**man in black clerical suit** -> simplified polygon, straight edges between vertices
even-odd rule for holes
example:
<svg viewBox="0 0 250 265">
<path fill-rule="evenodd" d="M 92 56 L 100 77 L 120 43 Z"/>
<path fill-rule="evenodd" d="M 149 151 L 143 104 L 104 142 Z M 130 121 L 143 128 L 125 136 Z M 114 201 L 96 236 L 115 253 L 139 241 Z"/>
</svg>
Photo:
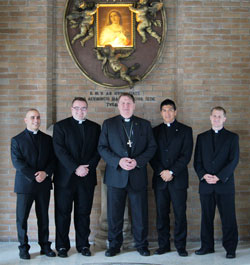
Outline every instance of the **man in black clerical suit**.
<svg viewBox="0 0 250 265">
<path fill-rule="evenodd" d="M 49 223 L 48 212 L 50 197 L 50 190 L 52 189 L 51 178 L 54 168 L 55 159 L 53 150 L 52 139 L 50 136 L 40 131 L 39 129 L 41 121 L 40 118 L 40 113 L 35 109 L 30 109 L 26 114 L 25 119 L 26 129 L 16 136 L 11 139 L 11 156 L 12 162 L 16 170 L 15 185 L 14 190 L 17 194 L 16 214 L 16 218 L 19 246 L 19 255 L 21 259 L 30 259 L 28 239 L 27 232 L 27 222 L 33 202 L 35 202 L 35 209 L 38 222 L 38 242 L 41 248 L 40 254 L 45 254 L 46 256 L 55 257 L 55 253 L 50 247 L 52 243 L 48 241 L 49 237 Z"/>
<path fill-rule="evenodd" d="M 150 255 L 147 238 L 148 232 L 148 221 L 147 174 L 147 163 L 153 156 L 156 149 L 156 144 L 153 135 L 150 122 L 132 115 L 135 109 L 135 100 L 132 94 L 124 93 L 119 96 L 118 103 L 119 115 L 104 121 L 98 147 L 99 152 L 106 163 L 104 182 L 107 186 L 107 203 L 108 225 L 108 233 L 109 247 L 105 254 L 108 257 L 116 255 L 120 250 L 123 240 L 123 224 L 126 196 L 128 195 L 130 202 L 132 218 L 132 230 L 137 250 L 141 255 L 146 256 Z"/>
<path fill-rule="evenodd" d="M 217 205 L 221 219 L 223 236 L 222 243 L 227 253 L 225 258 L 235 258 L 235 253 L 238 241 L 238 234 L 235 210 L 235 195 L 234 172 L 239 160 L 239 140 L 238 135 L 225 129 L 223 126 L 226 119 L 226 112 L 224 108 L 220 107 L 214 107 L 211 111 L 210 119 L 212 127 L 212 129 L 198 135 L 196 144 L 194 160 L 194 167 L 200 181 L 199 186 L 200 199 L 202 211 L 201 230 L 201 249 L 194 251 L 198 255 L 202 255 L 212 253 L 214 252 L 214 227 L 213 225 L 216 205 Z"/>
<path fill-rule="evenodd" d="M 77 97 L 73 99 L 71 108 L 72 116 L 56 123 L 54 126 L 53 141 L 55 153 L 57 157 L 57 163 L 54 180 L 55 188 L 55 212 L 56 234 L 56 247 L 59 257 L 68 257 L 67 253 L 70 248 L 69 232 L 71 220 L 71 211 L 74 204 L 74 222 L 76 238 L 76 248 L 78 252 L 85 256 L 91 256 L 90 245 L 88 239 L 90 232 L 90 217 L 92 206 L 95 187 L 97 183 L 96 168 L 100 159 L 97 148 L 101 127 L 96 123 L 87 119 L 86 118 L 88 108 L 88 104 L 85 98 Z"/>
<path fill-rule="evenodd" d="M 159 248 L 154 253 L 160 255 L 170 251 L 170 220 L 169 216 L 170 212 L 170 203 L 172 202 L 175 217 L 174 242 L 179 255 L 183 257 L 188 255 L 186 248 L 187 227 L 186 210 L 186 206 L 188 182 L 188 170 L 187 166 L 190 161 L 192 153 L 193 145 L 192 129 L 176 120 L 177 111 L 174 101 L 167 99 L 161 103 L 160 107 L 161 115 L 164 122 L 153 129 L 158 148 L 154 157 L 151 161 L 151 165 L 154 171 L 153 180 L 153 187 L 155 194 L 157 213 L 157 227 Z"/>
</svg>

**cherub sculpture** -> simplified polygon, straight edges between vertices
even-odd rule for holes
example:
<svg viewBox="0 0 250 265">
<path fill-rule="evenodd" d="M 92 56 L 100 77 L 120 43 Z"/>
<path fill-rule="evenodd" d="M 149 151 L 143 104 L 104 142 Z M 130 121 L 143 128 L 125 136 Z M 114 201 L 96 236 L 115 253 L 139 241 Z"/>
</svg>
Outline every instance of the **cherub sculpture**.
<svg viewBox="0 0 250 265">
<path fill-rule="evenodd" d="M 76 40 L 80 39 L 78 38 L 83 38 L 80 42 L 83 47 L 84 47 L 86 41 L 87 41 L 93 37 L 94 35 L 93 22 L 94 24 L 94 14 L 96 13 L 97 9 L 95 6 L 89 9 L 89 5 L 85 2 L 84 1 L 79 3 L 79 9 L 81 9 L 81 11 L 73 10 L 71 14 L 67 16 L 67 18 L 70 22 L 71 27 L 74 28 L 79 27 L 80 29 L 80 33 L 75 35 L 70 43 L 74 44 Z"/>
<path fill-rule="evenodd" d="M 159 27 L 161 27 L 161 22 L 160 20 L 156 20 L 156 13 L 163 7 L 163 3 L 161 2 L 154 2 L 149 5 L 148 4 L 148 0 L 139 0 L 137 7 L 129 7 L 130 11 L 134 12 L 136 15 L 136 20 L 138 23 L 137 30 L 141 37 L 142 37 L 142 41 L 144 44 L 147 40 L 146 33 L 147 32 L 153 37 L 160 43 L 161 41 L 161 37 L 152 29 L 152 25 Z"/>
<path fill-rule="evenodd" d="M 125 81 L 129 84 L 130 88 L 132 88 L 135 80 L 140 80 L 140 78 L 138 75 L 134 76 L 130 76 L 129 73 L 141 66 L 137 63 L 132 66 L 133 67 L 128 67 L 122 63 L 121 64 L 120 59 L 129 57 L 134 51 L 135 50 L 131 50 L 126 52 L 120 53 L 114 48 L 110 45 L 106 45 L 104 48 L 98 49 L 94 49 L 97 55 L 97 59 L 102 61 L 102 68 L 104 75 L 110 78 L 120 78 Z M 113 73 L 109 70 L 112 69 Z"/>
</svg>

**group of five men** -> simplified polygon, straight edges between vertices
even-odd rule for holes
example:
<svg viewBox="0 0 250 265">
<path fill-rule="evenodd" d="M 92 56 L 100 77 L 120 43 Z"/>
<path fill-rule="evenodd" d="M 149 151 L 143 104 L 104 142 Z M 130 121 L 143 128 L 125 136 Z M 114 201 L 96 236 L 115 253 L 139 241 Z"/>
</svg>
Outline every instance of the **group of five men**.
<svg viewBox="0 0 250 265">
<path fill-rule="evenodd" d="M 67 257 L 70 246 L 69 234 L 72 210 L 74 206 L 74 221 L 77 252 L 85 256 L 91 256 L 89 240 L 90 230 L 90 217 L 95 187 L 97 183 L 96 168 L 101 156 L 106 163 L 104 182 L 107 186 L 108 248 L 104 255 L 111 257 L 119 253 L 123 242 L 123 222 L 127 195 L 131 206 L 132 230 L 137 251 L 143 256 L 150 256 L 147 239 L 148 231 L 147 163 L 150 163 L 154 171 L 153 184 L 157 213 L 158 248 L 154 253 L 160 255 L 170 251 L 170 203 L 172 202 L 175 220 L 174 235 L 174 243 L 179 255 L 184 257 L 188 255 L 186 248 L 187 227 L 186 208 L 188 181 L 188 164 L 192 156 L 193 142 L 192 129 L 176 120 L 177 111 L 175 103 L 169 99 L 164 100 L 159 107 L 163 122 L 152 130 L 150 122 L 134 115 L 135 107 L 135 100 L 132 94 L 122 93 L 118 100 L 119 115 L 104 121 L 102 128 L 96 123 L 87 119 L 88 104 L 85 98 L 79 97 L 73 99 L 71 109 L 72 116 L 54 124 L 53 139 L 39 130 L 41 121 L 39 111 L 31 108 L 25 116 L 26 129 L 11 140 L 11 155 L 13 164 L 16 169 L 15 188 L 17 195 L 16 217 L 20 259 L 30 259 L 27 231 L 27 220 L 34 201 L 38 223 L 38 242 L 41 248 L 41 253 L 51 257 L 56 256 L 49 241 L 48 219 L 48 211 L 53 174 L 55 206 L 56 248 L 59 257 Z M 234 171 L 239 159 L 239 144 L 238 135 L 225 129 L 223 125 L 226 119 L 226 111 L 221 107 L 212 108 L 210 117 L 212 129 L 198 135 L 194 158 L 194 167 L 200 181 L 199 189 L 202 212 L 201 231 L 201 248 L 195 252 L 198 256 L 214 252 L 213 223 L 217 204 L 222 221 L 223 245 L 227 253 L 226 258 L 234 258 L 238 240 L 234 195 Z"/>
</svg>

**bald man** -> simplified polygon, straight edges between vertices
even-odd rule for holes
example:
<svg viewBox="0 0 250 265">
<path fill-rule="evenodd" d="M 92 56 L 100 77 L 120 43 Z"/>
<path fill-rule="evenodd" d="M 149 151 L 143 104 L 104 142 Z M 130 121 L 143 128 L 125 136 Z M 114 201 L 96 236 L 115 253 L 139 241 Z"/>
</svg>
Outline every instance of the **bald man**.
<svg viewBox="0 0 250 265">
<path fill-rule="evenodd" d="M 12 162 L 16 170 L 15 183 L 14 191 L 17 193 L 16 214 L 16 220 L 19 245 L 19 255 L 21 259 L 30 259 L 27 231 L 27 222 L 33 202 L 35 202 L 35 209 L 38 222 L 38 242 L 41 248 L 40 255 L 44 254 L 49 257 L 55 257 L 55 252 L 50 248 L 51 242 L 48 241 L 49 235 L 49 225 L 48 212 L 50 197 L 50 190 L 52 189 L 51 178 L 54 168 L 55 159 L 53 150 L 52 139 L 50 136 L 40 131 L 39 129 L 41 122 L 39 110 L 34 109 L 30 109 L 26 114 L 24 121 L 26 125 L 26 129 L 16 136 L 11 139 L 11 156 Z"/>
</svg>

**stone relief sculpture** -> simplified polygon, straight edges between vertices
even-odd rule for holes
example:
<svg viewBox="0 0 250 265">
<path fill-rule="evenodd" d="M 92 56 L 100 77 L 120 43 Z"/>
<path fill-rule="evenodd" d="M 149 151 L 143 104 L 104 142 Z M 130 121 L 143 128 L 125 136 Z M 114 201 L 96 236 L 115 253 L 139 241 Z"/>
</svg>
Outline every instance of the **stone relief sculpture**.
<svg viewBox="0 0 250 265">
<path fill-rule="evenodd" d="M 139 81 L 141 77 L 137 76 L 131 76 L 130 74 L 133 70 L 137 69 L 140 65 L 135 63 L 132 67 L 128 67 L 124 64 L 120 62 L 120 59 L 124 58 L 128 58 L 134 51 L 134 50 L 125 51 L 121 52 L 114 48 L 110 45 L 107 45 L 103 48 L 99 49 L 95 49 L 96 55 L 97 55 L 97 59 L 102 61 L 102 70 L 105 76 L 112 78 L 120 78 L 125 81 L 129 84 L 130 88 L 132 88 L 135 80 Z"/>
<path fill-rule="evenodd" d="M 94 30 L 93 26 L 94 20 L 94 15 L 96 12 L 96 7 L 94 6 L 91 8 L 89 8 L 90 4 L 88 4 L 85 2 L 80 2 L 79 5 L 79 9 L 81 9 L 81 11 L 73 10 L 71 14 L 67 16 L 67 18 L 70 22 L 71 27 L 74 28 L 79 27 L 80 29 L 80 33 L 75 35 L 71 42 L 73 45 L 78 38 L 83 38 L 80 42 L 83 47 L 84 47 L 86 41 L 94 37 Z M 75 1 L 78 2 L 80 1 Z"/>
<path fill-rule="evenodd" d="M 161 39 L 161 37 L 152 29 L 152 25 L 159 27 L 161 27 L 161 21 L 156 19 L 156 13 L 163 7 L 163 3 L 161 2 L 154 2 L 149 5 L 147 0 L 139 0 L 139 2 L 136 7 L 129 7 L 130 10 L 136 14 L 136 20 L 138 23 L 137 30 L 140 35 L 142 38 L 142 42 L 144 43 L 147 41 L 146 32 L 156 39 L 160 45 Z"/>
<path fill-rule="evenodd" d="M 123 0 L 111 2 L 111 1 L 104 2 L 104 0 L 65 0 L 67 1 L 64 19 L 65 36 L 67 47 L 74 60 L 77 61 L 77 65 L 86 77 L 101 85 L 108 87 L 128 87 L 132 88 L 136 82 L 143 79 L 149 71 L 151 71 L 155 62 L 154 57 L 159 57 L 163 47 L 162 42 L 166 35 L 166 23 L 162 0 L 143 0 L 129 1 Z M 153 37 L 157 42 L 153 43 L 147 42 L 149 37 Z M 146 55 L 148 60 L 144 60 L 142 54 Z M 98 67 L 97 71 L 93 72 L 93 67 Z M 129 67 L 129 61 L 125 59 L 131 59 L 132 62 Z M 94 39 L 92 41 L 85 45 L 90 39 Z M 100 67 L 97 60 L 102 62 Z M 139 34 L 139 39 L 135 37 Z M 76 43 L 79 41 L 81 46 Z M 135 22 L 137 27 L 135 30 Z M 138 34 L 135 34 L 137 29 Z"/>
</svg>

